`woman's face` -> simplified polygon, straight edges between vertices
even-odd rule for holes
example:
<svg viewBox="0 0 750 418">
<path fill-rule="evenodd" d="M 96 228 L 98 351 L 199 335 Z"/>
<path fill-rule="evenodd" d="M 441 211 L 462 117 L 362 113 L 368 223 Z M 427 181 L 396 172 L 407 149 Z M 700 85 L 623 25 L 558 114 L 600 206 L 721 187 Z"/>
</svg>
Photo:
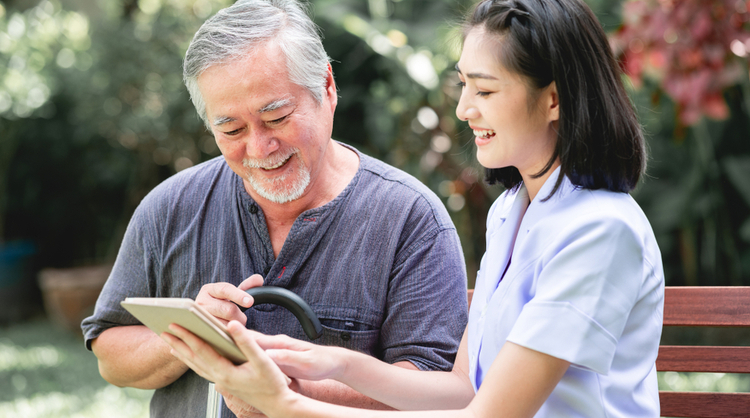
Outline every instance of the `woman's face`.
<svg viewBox="0 0 750 418">
<path fill-rule="evenodd" d="M 496 35 L 488 34 L 480 27 L 471 30 L 465 40 L 462 53 L 457 67 L 462 85 L 462 91 L 456 112 L 459 119 L 467 121 L 474 132 L 478 160 L 484 167 L 491 168 L 516 167 L 524 178 L 541 170 L 553 154 L 556 138 L 555 127 L 559 114 L 555 83 L 543 89 L 533 103 L 522 77 L 503 68 L 497 58 L 497 49 L 503 40 Z"/>
</svg>

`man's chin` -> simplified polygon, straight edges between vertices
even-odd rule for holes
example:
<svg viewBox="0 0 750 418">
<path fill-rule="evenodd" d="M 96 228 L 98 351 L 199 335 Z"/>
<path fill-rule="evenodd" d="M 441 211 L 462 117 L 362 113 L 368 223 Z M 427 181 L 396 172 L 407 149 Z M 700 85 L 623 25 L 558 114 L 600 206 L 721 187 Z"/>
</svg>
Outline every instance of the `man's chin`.
<svg viewBox="0 0 750 418">
<path fill-rule="evenodd" d="M 280 187 L 267 187 L 263 185 L 251 178 L 248 178 L 248 182 L 253 190 L 259 195 L 265 199 L 275 203 L 281 204 L 291 202 L 302 197 L 309 183 L 309 179 L 302 179 L 307 181 L 302 182 L 298 185 L 290 187 L 278 188 Z"/>
</svg>

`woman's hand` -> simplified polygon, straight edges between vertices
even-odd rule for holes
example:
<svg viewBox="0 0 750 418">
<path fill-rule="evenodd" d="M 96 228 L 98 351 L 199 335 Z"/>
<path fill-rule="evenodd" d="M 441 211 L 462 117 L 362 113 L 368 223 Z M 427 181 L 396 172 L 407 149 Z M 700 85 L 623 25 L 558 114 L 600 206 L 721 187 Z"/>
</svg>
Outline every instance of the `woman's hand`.
<svg viewBox="0 0 750 418">
<path fill-rule="evenodd" d="M 163 333 L 162 337 L 172 348 L 172 353 L 202 377 L 215 383 L 217 392 L 234 395 L 267 414 L 269 411 L 289 405 L 292 397 L 299 396 L 288 387 L 290 380 L 268 356 L 254 340 L 262 334 L 248 330 L 237 321 L 231 321 L 227 328 L 238 347 L 248 359 L 246 363 L 235 365 L 219 354 L 205 342 L 180 326 L 173 324 L 168 328 L 174 335 Z"/>
<path fill-rule="evenodd" d="M 266 351 L 266 353 L 280 368 L 288 376 L 308 380 L 337 379 L 344 372 L 347 355 L 347 350 L 336 347 L 318 345 L 294 339 L 285 335 L 269 336 L 261 335 L 256 338 L 257 344 Z"/>
</svg>

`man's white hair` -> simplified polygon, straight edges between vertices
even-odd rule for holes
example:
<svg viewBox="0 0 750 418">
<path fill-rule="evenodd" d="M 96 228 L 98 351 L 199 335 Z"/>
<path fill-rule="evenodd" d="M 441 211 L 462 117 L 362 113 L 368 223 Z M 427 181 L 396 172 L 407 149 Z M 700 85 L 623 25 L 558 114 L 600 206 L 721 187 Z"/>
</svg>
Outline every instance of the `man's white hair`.
<svg viewBox="0 0 750 418">
<path fill-rule="evenodd" d="M 308 90 L 318 103 L 322 103 L 326 84 L 326 77 L 330 59 L 323 47 L 319 30 L 308 14 L 306 6 L 294 0 L 240 0 L 231 6 L 221 10 L 203 24 L 193 38 L 187 50 L 183 64 L 183 78 L 197 112 L 206 125 L 210 130 L 210 124 L 207 119 L 205 102 L 198 88 L 197 79 L 206 70 L 215 65 L 226 64 L 241 60 L 258 48 L 270 42 L 274 42 L 279 45 L 285 57 L 290 81 Z"/>
</svg>

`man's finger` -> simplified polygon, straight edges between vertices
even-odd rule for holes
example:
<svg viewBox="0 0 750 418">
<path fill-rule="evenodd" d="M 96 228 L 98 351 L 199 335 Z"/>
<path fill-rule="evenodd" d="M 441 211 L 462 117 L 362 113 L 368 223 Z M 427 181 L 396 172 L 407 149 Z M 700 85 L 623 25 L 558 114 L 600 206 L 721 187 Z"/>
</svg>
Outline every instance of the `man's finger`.
<svg viewBox="0 0 750 418">
<path fill-rule="evenodd" d="M 207 291 L 208 295 L 216 299 L 231 301 L 238 305 L 245 307 L 250 307 L 252 304 L 252 297 L 248 295 L 245 291 L 229 283 L 214 283 L 203 286 L 206 291 Z"/>
<path fill-rule="evenodd" d="M 251 288 L 258 287 L 263 285 L 264 281 L 263 277 L 259 274 L 253 274 L 248 278 L 243 281 L 238 287 L 240 290 L 245 291 Z"/>
</svg>

